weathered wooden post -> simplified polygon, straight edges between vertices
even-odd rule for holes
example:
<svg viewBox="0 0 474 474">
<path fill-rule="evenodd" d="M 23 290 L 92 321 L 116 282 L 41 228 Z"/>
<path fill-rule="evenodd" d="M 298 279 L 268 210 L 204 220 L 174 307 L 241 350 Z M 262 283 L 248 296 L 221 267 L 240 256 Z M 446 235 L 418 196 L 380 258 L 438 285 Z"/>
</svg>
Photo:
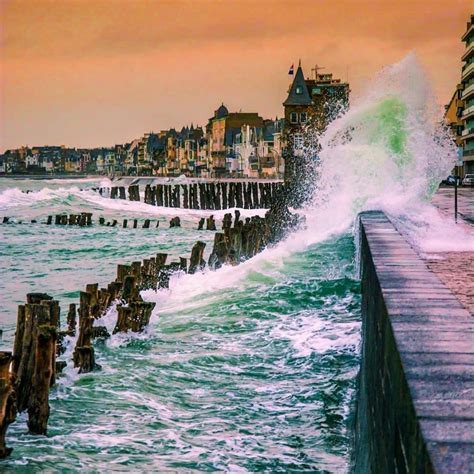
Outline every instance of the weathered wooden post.
<svg viewBox="0 0 474 474">
<path fill-rule="evenodd" d="M 187 209 L 188 207 L 189 209 L 189 200 L 188 185 L 186 184 L 184 185 L 182 185 L 183 191 L 183 208 Z"/>
<path fill-rule="evenodd" d="M 177 227 L 181 227 L 180 220 L 181 219 L 177 216 L 170 220 L 170 228 Z"/>
<path fill-rule="evenodd" d="M 227 262 L 229 252 L 229 248 L 228 241 L 224 233 L 216 233 L 214 237 L 214 243 L 213 248 L 211 254 L 209 258 L 209 267 L 214 270 L 219 268 Z"/>
<path fill-rule="evenodd" d="M 163 185 L 164 195 L 164 207 L 169 207 L 169 186 L 167 185 Z"/>
<path fill-rule="evenodd" d="M 227 209 L 228 207 L 228 194 L 227 183 L 223 182 L 221 183 L 222 195 L 222 209 Z"/>
<path fill-rule="evenodd" d="M 52 223 L 52 216 L 48 216 L 47 219 L 46 225 L 47 223 L 47 225 L 51 225 Z"/>
<path fill-rule="evenodd" d="M 46 434 L 50 410 L 49 403 L 49 395 L 50 387 L 55 378 L 57 326 L 48 318 L 46 305 L 41 305 L 43 311 L 38 320 L 35 349 L 35 364 L 32 379 L 32 387 L 28 409 L 28 427 L 30 432 L 34 434 Z"/>
<path fill-rule="evenodd" d="M 158 184 L 156 187 L 156 205 L 162 207 L 163 205 L 163 186 L 162 184 Z"/>
<path fill-rule="evenodd" d="M 118 194 L 118 189 L 117 187 L 113 187 L 111 188 L 110 197 L 112 199 L 116 199 Z"/>
<path fill-rule="evenodd" d="M 8 427 L 15 419 L 16 415 L 16 411 L 15 396 L 10 373 L 10 367 L 12 360 L 12 356 L 11 352 L 0 352 L 0 459 L 7 457 L 11 453 L 12 449 L 7 447 L 5 438 Z"/>
<path fill-rule="evenodd" d="M 178 184 L 174 186 L 173 195 L 173 206 L 179 208 L 180 206 L 180 184 L 179 186 Z"/>
<path fill-rule="evenodd" d="M 205 191 L 205 183 L 199 183 L 199 195 L 200 205 L 200 209 L 207 209 Z"/>
<path fill-rule="evenodd" d="M 189 268 L 188 272 L 193 275 L 197 271 L 202 270 L 205 266 L 205 262 L 203 258 L 204 251 L 206 244 L 201 241 L 197 241 L 192 249 Z"/>
<path fill-rule="evenodd" d="M 150 219 L 145 219 L 143 226 L 143 228 L 147 228 L 146 229 L 150 228 Z"/>
<path fill-rule="evenodd" d="M 213 214 L 206 219 L 206 230 L 216 231 L 216 226 Z"/>
<path fill-rule="evenodd" d="M 203 230 L 204 225 L 205 221 L 205 218 L 200 218 L 198 225 L 198 230 Z"/>
<path fill-rule="evenodd" d="M 90 372 L 100 367 L 95 362 L 94 349 L 91 342 L 92 332 L 93 318 L 91 315 L 91 309 L 92 295 L 89 293 L 80 291 L 79 323 L 79 332 L 73 356 L 74 366 L 79 368 L 79 373 L 85 373 Z"/>
<path fill-rule="evenodd" d="M 235 187 L 236 193 L 236 206 L 239 208 L 243 208 L 242 188 L 242 182 L 237 182 Z"/>
<path fill-rule="evenodd" d="M 136 219 L 134 219 L 133 224 L 133 228 L 136 229 L 138 225 L 138 220 Z"/>
<path fill-rule="evenodd" d="M 229 189 L 228 204 L 229 208 L 234 208 L 235 206 L 235 184 L 234 182 L 230 182 L 229 185 Z"/>
<path fill-rule="evenodd" d="M 119 187 L 119 198 L 125 200 L 126 198 L 126 191 L 124 186 L 120 186 L 122 187 Z"/>
<path fill-rule="evenodd" d="M 99 225 L 104 225 L 105 223 L 105 218 L 103 217 L 99 217 Z"/>
<path fill-rule="evenodd" d="M 125 219 L 123 221 L 123 228 L 127 228 L 128 221 L 129 220 Z"/>
<path fill-rule="evenodd" d="M 195 183 L 192 185 L 193 189 L 193 209 L 199 209 L 198 196 L 198 187 L 197 183 Z"/>
</svg>

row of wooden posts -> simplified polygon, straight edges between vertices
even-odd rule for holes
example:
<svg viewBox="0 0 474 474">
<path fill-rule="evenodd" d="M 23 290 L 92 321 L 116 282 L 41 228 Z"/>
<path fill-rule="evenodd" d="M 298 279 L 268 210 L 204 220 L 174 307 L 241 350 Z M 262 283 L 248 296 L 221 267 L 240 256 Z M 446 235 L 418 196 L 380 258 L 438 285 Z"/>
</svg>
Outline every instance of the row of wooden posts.
<svg viewBox="0 0 474 474">
<path fill-rule="evenodd" d="M 60 214 L 52 216 L 48 216 L 45 224 L 49 225 L 53 224 L 53 217 L 54 217 L 54 225 L 67 225 L 90 226 L 93 224 L 92 219 L 92 213 L 83 213 L 79 214 Z M 216 225 L 213 214 L 209 217 L 200 219 L 198 225 L 198 230 L 204 230 L 204 224 L 206 224 L 206 230 L 216 230 Z M 99 217 L 99 225 L 110 227 L 116 227 L 118 224 L 118 220 L 106 221 L 105 217 Z M 129 220 L 132 228 L 138 228 L 138 219 L 132 219 L 134 220 L 123 219 L 122 226 L 124 228 L 128 228 Z M 177 227 L 181 227 L 181 221 L 180 217 L 176 216 L 170 219 L 169 224 L 169 228 Z M 141 227 L 147 229 L 151 227 L 152 221 L 151 219 L 145 219 Z M 12 223 L 9 217 L 4 217 L 2 223 L 4 224 L 8 224 Z M 160 221 L 157 219 L 155 227 L 159 228 Z M 37 223 L 37 219 L 32 219 L 30 223 Z"/>
<path fill-rule="evenodd" d="M 166 185 L 167 184 L 146 185 L 144 191 L 144 202 L 151 205 L 170 207 L 209 210 L 217 210 L 233 208 L 243 208 L 247 209 L 270 208 L 274 199 L 283 186 L 281 182 L 213 182 L 209 183 L 197 183 Z M 128 190 L 123 186 L 107 188 L 91 188 L 97 191 L 103 196 L 107 196 L 113 199 L 126 199 L 128 193 L 128 199 L 132 201 L 140 201 L 139 185 L 129 185 Z"/>
<path fill-rule="evenodd" d="M 56 380 L 56 376 L 67 365 L 66 361 L 56 361 L 56 357 L 65 352 L 65 338 L 77 336 L 72 358 L 73 365 L 81 374 L 100 369 L 95 359 L 93 340 L 98 338 L 103 339 L 110 336 L 106 327 L 95 324 L 114 303 L 117 310 L 117 320 L 112 333 L 141 332 L 148 326 L 155 303 L 143 301 L 140 290 L 168 288 L 171 277 L 178 272 L 193 274 L 208 266 L 213 271 L 225 264 L 235 265 L 254 256 L 268 245 L 280 239 L 282 234 L 275 222 L 286 219 L 287 226 L 295 224 L 288 221 L 294 218 L 288 211 L 276 213 L 268 212 L 264 218 L 255 216 L 241 220 L 239 211 L 235 211 L 234 219 L 230 213 L 224 215 L 222 232 L 215 232 L 213 247 L 207 262 L 204 258 L 205 242 L 197 241 L 193 246 L 189 260 L 183 257 L 167 264 L 167 254 L 159 253 L 153 257 L 127 265 L 121 264 L 117 265 L 116 278 L 102 289 L 97 283 L 86 285 L 85 290 L 80 292 L 78 311 L 75 302 L 69 305 L 66 329 L 61 330 L 59 302 L 47 294 L 37 293 L 28 293 L 26 304 L 19 306 L 13 352 L 0 352 L 0 457 L 7 457 L 12 450 L 4 444 L 8 425 L 14 421 L 17 412 L 28 411 L 28 430 L 35 434 L 46 434 L 49 415 L 49 393 Z M 207 227 L 216 227 L 213 219 L 208 218 Z M 76 312 L 79 317 L 76 325 Z M 201 227 L 205 224 L 201 218 Z"/>
</svg>

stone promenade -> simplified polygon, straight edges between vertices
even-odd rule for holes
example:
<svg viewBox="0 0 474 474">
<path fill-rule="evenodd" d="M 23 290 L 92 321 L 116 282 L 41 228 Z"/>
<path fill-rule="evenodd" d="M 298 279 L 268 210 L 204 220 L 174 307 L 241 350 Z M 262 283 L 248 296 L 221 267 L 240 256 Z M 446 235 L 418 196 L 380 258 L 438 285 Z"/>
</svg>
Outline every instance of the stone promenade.
<svg viewBox="0 0 474 474">
<path fill-rule="evenodd" d="M 468 311 L 474 317 L 474 243 L 471 251 L 438 253 L 439 258 L 426 260 L 427 265 L 451 291 Z M 464 227 L 468 232 L 472 234 L 474 242 L 474 188 L 458 188 L 458 224 Z M 433 198 L 433 202 L 447 218 L 454 219 L 454 187 L 447 187 L 445 188 L 440 188 Z"/>
</svg>

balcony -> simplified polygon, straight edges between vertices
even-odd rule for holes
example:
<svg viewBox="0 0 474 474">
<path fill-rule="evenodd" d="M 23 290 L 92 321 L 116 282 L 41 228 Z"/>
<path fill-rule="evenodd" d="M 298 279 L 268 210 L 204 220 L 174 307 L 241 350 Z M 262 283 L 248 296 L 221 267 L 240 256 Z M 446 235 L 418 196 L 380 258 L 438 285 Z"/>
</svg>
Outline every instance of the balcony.
<svg viewBox="0 0 474 474">
<path fill-rule="evenodd" d="M 465 138 L 471 138 L 469 137 L 474 136 L 474 127 L 470 127 L 472 128 L 468 128 L 462 131 L 462 137 Z"/>
<path fill-rule="evenodd" d="M 471 43 L 466 49 L 461 59 L 463 61 L 467 60 L 470 56 L 474 55 L 474 43 Z"/>
<path fill-rule="evenodd" d="M 466 41 L 469 36 L 473 33 L 474 29 L 474 24 L 471 23 L 469 26 L 469 27 L 463 35 L 461 39 L 461 41 Z"/>
<path fill-rule="evenodd" d="M 474 116 L 474 105 L 473 105 L 465 109 L 464 110 L 462 116 L 463 120 L 465 120 L 471 117 L 472 116 Z"/>
<path fill-rule="evenodd" d="M 472 76 L 474 75 L 474 63 L 468 63 L 470 64 L 465 64 L 462 69 L 462 80 L 464 81 L 468 79 Z"/>
<path fill-rule="evenodd" d="M 462 99 L 465 100 L 474 95 L 474 83 L 471 84 L 465 88 L 462 94 Z"/>
</svg>

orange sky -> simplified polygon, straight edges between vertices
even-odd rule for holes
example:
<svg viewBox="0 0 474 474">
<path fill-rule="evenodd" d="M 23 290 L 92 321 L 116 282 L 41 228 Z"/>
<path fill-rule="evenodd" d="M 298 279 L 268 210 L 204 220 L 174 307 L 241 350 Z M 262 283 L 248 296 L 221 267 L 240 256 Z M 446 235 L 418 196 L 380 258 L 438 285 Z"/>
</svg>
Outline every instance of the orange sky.
<svg viewBox="0 0 474 474">
<path fill-rule="evenodd" d="M 222 101 L 232 110 L 256 111 L 265 117 L 282 116 L 282 105 L 289 82 L 288 67 L 301 59 L 307 76 L 316 62 L 345 80 L 347 72 L 353 93 L 360 91 L 365 81 L 383 66 L 398 60 L 414 49 L 431 77 L 434 89 L 441 103 L 447 103 L 460 77 L 460 57 L 464 48 L 460 40 L 470 14 L 474 11 L 474 0 L 174 0 L 0 0 L 1 34 L 0 52 L 1 82 L 0 150 L 21 145 L 64 144 L 70 146 L 106 146 L 129 141 L 147 132 L 194 123 L 203 125 Z"/>
</svg>

